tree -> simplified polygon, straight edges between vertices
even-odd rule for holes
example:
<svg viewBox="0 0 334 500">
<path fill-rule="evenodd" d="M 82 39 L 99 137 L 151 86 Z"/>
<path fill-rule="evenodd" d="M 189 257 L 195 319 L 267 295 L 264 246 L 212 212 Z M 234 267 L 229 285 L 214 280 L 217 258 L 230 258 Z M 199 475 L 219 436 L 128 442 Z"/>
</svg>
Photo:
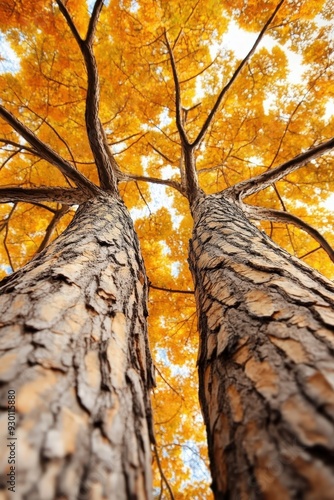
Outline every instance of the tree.
<svg viewBox="0 0 334 500">
<path fill-rule="evenodd" d="M 122 207 L 117 191 L 137 215 L 136 225 L 150 279 L 151 339 L 156 353 L 158 379 L 165 384 L 154 399 L 157 437 L 162 453 L 155 456 L 162 479 L 161 486 L 192 498 L 203 498 L 204 494 L 191 488 L 187 469 L 176 478 L 166 465 L 184 458 L 177 432 L 189 447 L 198 437 L 189 417 L 195 384 L 188 373 L 194 345 L 187 318 L 194 318 L 184 247 L 195 219 L 189 259 L 194 281 L 200 338 L 199 359 L 199 392 L 207 433 L 215 498 L 331 498 L 332 478 L 333 389 L 331 376 L 333 315 L 333 286 L 330 282 L 280 248 L 279 244 L 331 276 L 329 259 L 334 260 L 331 245 L 308 221 L 322 214 L 330 226 L 330 214 L 318 205 L 331 191 L 332 117 L 328 118 L 333 68 L 330 36 L 331 2 L 234 2 L 206 2 L 112 2 L 102 11 L 98 27 L 94 26 L 103 2 L 96 2 L 88 21 L 85 3 L 27 4 L 23 11 L 9 2 L 4 4 L 7 39 L 16 45 L 22 71 L 16 75 L 5 74 L 2 81 L 3 157 L 2 183 L 12 184 L 12 172 L 16 170 L 20 187 L 3 187 L 0 192 L 3 201 L 10 203 L 3 222 L 5 256 L 13 269 L 16 248 L 11 241 L 14 230 L 27 254 L 34 253 L 33 243 L 23 240 L 24 231 L 34 233 L 36 250 L 43 251 L 26 270 L 27 274 L 58 250 L 89 207 Z M 239 62 L 222 44 L 222 35 L 233 25 L 259 32 L 249 51 Z M 289 82 L 287 52 L 300 54 L 307 65 L 301 83 Z M 141 217 L 145 206 L 150 211 L 157 185 L 165 185 L 170 201 L 148 217 Z M 136 359 L 132 368 L 140 375 L 147 421 L 150 417 L 147 393 L 151 377 Z M 67 207 L 80 206 L 72 224 L 53 245 L 43 250 L 56 226 L 60 232 L 72 215 Z M 133 290 L 146 278 L 141 265 L 141 272 L 131 274 Z M 30 226 L 28 203 L 33 203 L 40 223 Z M 123 263 L 111 256 L 126 243 L 119 239 L 108 253 L 117 266 Z M 72 286 L 72 275 L 61 271 L 62 287 Z M 3 284 L 6 291 L 21 278 L 19 273 Z M 307 205 L 312 195 L 318 206 L 308 215 Z M 270 224 L 257 227 L 249 220 L 268 220 Z M 24 215 L 27 220 L 23 230 L 14 227 Z M 123 227 L 130 227 L 130 219 L 122 210 Z M 59 267 L 45 276 L 48 287 Z M 139 293 L 134 302 L 142 304 L 140 318 L 146 315 Z M 176 333 L 185 341 L 173 349 Z M 96 30 L 96 63 L 91 43 Z M 90 152 L 81 135 L 87 129 Z M 50 163 L 64 176 L 49 173 Z M 125 379 L 131 387 L 138 387 L 128 374 Z M 87 93 L 82 58 L 88 74 Z M 126 307 L 122 283 L 118 290 Z M 277 243 L 272 242 L 260 229 L 266 230 Z M 101 104 L 99 113 L 99 76 L 101 83 Z M 47 230 L 44 238 L 39 234 L 43 225 Z M 39 18 L 40 31 L 33 28 Z M 259 47 L 267 34 L 267 45 Z M 174 315 L 177 327 L 171 328 Z"/>
<path fill-rule="evenodd" d="M 58 5 L 84 57 L 88 79 L 85 118 L 89 140 L 99 177 L 99 187 L 90 181 L 4 108 L 0 110 L 1 115 L 29 144 L 28 151 L 55 165 L 66 178 L 74 181 L 78 188 L 34 189 L 16 188 L 10 199 L 21 199 L 35 203 L 55 201 L 63 204 L 54 214 L 48 229 L 52 230 L 58 217 L 65 212 L 64 206 L 81 204 L 70 225 L 55 242 L 40 252 L 27 266 L 3 281 L 1 301 L 2 361 L 1 370 L 2 402 L 8 401 L 8 424 L 4 428 L 10 448 L 3 460 L 2 488 L 22 498 L 151 498 L 151 444 L 154 440 L 151 414 L 150 389 L 154 383 L 147 334 L 147 280 L 137 238 L 128 212 L 119 196 L 113 158 L 105 141 L 99 115 L 99 80 L 92 45 L 96 26 L 103 2 L 96 1 L 89 23 L 86 36 L 81 38 L 65 5 L 59 0 Z"/>
</svg>

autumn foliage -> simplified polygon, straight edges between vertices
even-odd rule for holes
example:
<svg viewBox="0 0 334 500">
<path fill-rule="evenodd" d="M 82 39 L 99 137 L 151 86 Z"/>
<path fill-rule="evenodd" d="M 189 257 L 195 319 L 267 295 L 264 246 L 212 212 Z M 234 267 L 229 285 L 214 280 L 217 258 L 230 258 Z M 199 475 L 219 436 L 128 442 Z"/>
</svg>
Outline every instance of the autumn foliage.
<svg viewBox="0 0 334 500">
<path fill-rule="evenodd" d="M 149 334 L 156 367 L 157 386 L 153 395 L 159 464 L 154 457 L 156 497 L 168 498 L 167 481 L 177 498 L 209 498 L 209 477 L 206 467 L 206 445 L 197 398 L 196 356 L 197 352 L 196 315 L 187 255 L 192 222 L 185 190 L 184 150 L 180 130 L 184 131 L 190 144 L 196 142 L 195 158 L 200 188 L 206 193 L 215 193 L 275 168 L 333 138 L 334 69 L 332 24 L 333 1 L 211 0 L 193 1 L 111 0 L 102 8 L 94 41 L 94 50 L 100 81 L 100 117 L 110 149 L 117 164 L 120 192 L 134 220 L 151 285 L 149 301 Z M 3 0 L 0 4 L 0 104 L 94 184 L 100 183 L 86 130 L 85 115 L 87 87 L 87 72 L 82 53 L 59 7 L 60 1 L 33 0 L 22 2 Z M 0 128 L 0 202 L 1 246 L 0 250 L 1 278 L 21 267 L 67 227 L 76 209 L 60 201 L 33 201 L 9 195 L 7 188 L 75 187 L 75 182 L 41 156 L 1 115 Z M 249 195 L 244 203 L 292 214 L 314 228 L 332 244 L 333 216 L 328 199 L 334 190 L 333 145 L 327 146 L 326 154 L 305 160 L 302 167 L 269 184 L 267 188 Z M 286 219 L 268 218 L 257 222 L 279 245 L 329 277 L 333 278 L 333 265 L 322 244 L 301 226 L 297 227 Z M 80 36 L 85 37 L 93 4 L 84 0 L 63 1 Z M 279 3 L 279 8 L 252 56 L 245 58 Z M 205 125 L 220 95 L 221 99 L 205 130 Z"/>
</svg>

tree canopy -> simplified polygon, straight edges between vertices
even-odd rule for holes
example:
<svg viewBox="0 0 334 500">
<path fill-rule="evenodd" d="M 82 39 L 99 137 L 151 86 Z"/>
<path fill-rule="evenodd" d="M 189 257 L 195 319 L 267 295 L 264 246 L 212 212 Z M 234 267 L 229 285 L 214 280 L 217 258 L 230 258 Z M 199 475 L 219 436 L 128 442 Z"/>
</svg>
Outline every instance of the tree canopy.
<svg viewBox="0 0 334 500">
<path fill-rule="evenodd" d="M 333 274 L 332 226 L 334 217 L 327 201 L 333 191 L 334 68 L 332 15 L 333 1 L 210 0 L 176 1 L 128 0 L 91 3 L 84 0 L 26 1 L 3 0 L 0 4 L 0 25 L 2 45 L 0 56 L 0 225 L 1 237 L 0 260 L 2 277 L 23 265 L 69 225 L 77 206 L 67 202 L 66 194 L 76 196 L 78 205 L 84 198 L 85 190 L 97 185 L 113 189 L 103 177 L 94 148 L 94 133 L 98 130 L 111 149 L 110 162 L 117 174 L 120 192 L 134 219 L 150 283 L 150 340 L 155 360 L 158 384 L 153 396 L 157 441 L 155 488 L 157 492 L 168 484 L 179 498 L 202 498 L 208 494 L 208 475 L 205 470 L 205 441 L 197 399 L 196 353 L 197 349 L 196 320 L 191 278 L 187 261 L 187 250 L 192 224 L 187 197 L 191 190 L 185 179 L 187 170 L 197 169 L 199 186 L 207 194 L 227 189 L 242 200 L 250 217 L 281 246 L 330 278 Z"/>
</svg>

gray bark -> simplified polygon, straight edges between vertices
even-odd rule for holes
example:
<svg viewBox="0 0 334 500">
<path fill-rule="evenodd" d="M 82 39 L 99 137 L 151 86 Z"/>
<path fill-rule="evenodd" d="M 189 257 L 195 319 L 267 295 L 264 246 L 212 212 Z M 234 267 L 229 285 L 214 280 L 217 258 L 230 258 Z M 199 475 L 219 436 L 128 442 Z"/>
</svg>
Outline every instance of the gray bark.
<svg viewBox="0 0 334 500">
<path fill-rule="evenodd" d="M 147 280 L 137 238 L 124 203 L 105 194 L 86 203 L 79 208 L 73 221 L 63 234 L 24 268 L 2 282 L 0 301 L 0 345 L 1 349 L 0 370 L 2 415 L 1 444 L 5 444 L 8 436 L 6 403 L 9 389 L 15 391 L 17 453 L 16 462 L 16 492 L 14 496 L 7 490 L 6 477 L 9 468 L 6 452 L 1 457 L 1 499 L 10 498 L 30 500 L 75 499 L 151 499 L 151 457 L 150 442 L 153 438 L 149 390 L 153 384 L 152 364 L 147 340 Z"/>
<path fill-rule="evenodd" d="M 200 198 L 193 206 L 194 228 L 190 248 L 189 260 L 195 284 L 200 340 L 198 364 L 199 370 L 199 395 L 207 431 L 214 494 L 216 499 L 282 500 L 287 499 L 330 500 L 334 497 L 334 287 L 331 282 L 280 248 L 248 221 L 240 209 L 220 194 Z"/>
</svg>

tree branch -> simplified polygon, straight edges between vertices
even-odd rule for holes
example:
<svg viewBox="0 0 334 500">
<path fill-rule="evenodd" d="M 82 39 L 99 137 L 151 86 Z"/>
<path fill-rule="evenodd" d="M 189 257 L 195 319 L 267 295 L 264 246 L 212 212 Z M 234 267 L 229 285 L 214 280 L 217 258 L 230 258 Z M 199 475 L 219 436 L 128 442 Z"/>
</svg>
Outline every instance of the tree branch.
<svg viewBox="0 0 334 500">
<path fill-rule="evenodd" d="M 173 164 L 177 163 L 177 161 L 173 160 L 168 157 L 156 147 L 152 144 L 153 143 L 148 142 L 148 145 L 152 147 L 153 150 L 168 162 L 168 163 Z"/>
<path fill-rule="evenodd" d="M 38 204 L 41 202 L 58 202 L 69 206 L 83 203 L 88 200 L 89 196 L 78 189 L 63 188 L 57 187 L 24 188 L 18 187 L 2 187 L 0 190 L 0 203 L 24 202 L 34 204 Z"/>
<path fill-rule="evenodd" d="M 173 289 L 161 287 L 156 286 L 149 282 L 149 286 L 150 288 L 171 293 L 189 294 L 193 295 L 195 291 L 191 290 L 187 290 Z"/>
<path fill-rule="evenodd" d="M 192 144 L 193 147 L 196 147 L 200 144 L 213 120 L 225 95 L 230 88 L 245 65 L 249 60 L 254 53 L 257 47 L 261 41 L 267 30 L 280 8 L 284 2 L 284 0 L 281 0 L 278 4 L 270 17 L 263 27 L 251 49 L 236 69 L 231 78 L 227 84 L 221 91 L 210 113 L 204 123 L 197 137 Z"/>
<path fill-rule="evenodd" d="M 176 65 L 172 48 L 171 47 L 165 30 L 164 35 L 171 63 L 174 82 L 175 92 L 176 119 L 176 123 L 181 142 L 184 155 L 184 173 L 182 169 L 183 165 L 181 163 L 180 168 L 181 176 L 184 186 L 189 203 L 191 204 L 197 196 L 199 188 L 194 155 L 194 146 L 190 144 L 184 126 L 186 120 L 187 110 L 182 109 L 180 84 L 179 82 Z"/>
<path fill-rule="evenodd" d="M 35 150 L 25 145 L 20 144 L 14 141 L 9 140 L 2 138 L 0 138 L 0 142 L 6 145 L 9 145 L 18 148 L 19 151 L 24 150 L 29 152 L 34 155 L 36 155 L 37 154 Z"/>
<path fill-rule="evenodd" d="M 175 500 L 175 498 L 170 485 L 163 471 L 160 460 L 158 452 L 157 445 L 154 445 L 154 453 L 156 458 L 157 464 L 162 481 L 164 482 L 168 490 L 170 497 L 171 500 Z"/>
<path fill-rule="evenodd" d="M 28 142 L 40 157 L 53 165 L 57 168 L 67 177 L 75 182 L 77 186 L 81 188 L 85 193 L 90 195 L 99 193 L 99 188 L 77 170 L 68 162 L 64 159 L 48 145 L 43 142 L 27 127 L 1 105 L 0 106 L 0 116 L 8 122 L 13 128 L 20 135 Z"/>
<path fill-rule="evenodd" d="M 260 191 L 268 187 L 279 180 L 297 170 L 310 161 L 330 151 L 334 148 L 334 138 L 332 138 L 298 155 L 292 159 L 282 164 L 259 175 L 255 176 L 248 180 L 238 183 L 234 186 L 224 191 L 224 195 L 231 195 L 234 199 L 247 197 Z"/>
<path fill-rule="evenodd" d="M 89 24 L 85 40 L 87 44 L 91 45 L 93 42 L 94 37 L 98 20 L 103 6 L 103 0 L 97 0 L 94 5 Z"/>
<path fill-rule="evenodd" d="M 43 123 L 49 127 L 52 131 L 64 145 L 66 148 L 68 152 L 73 164 L 76 165 L 76 163 L 72 152 L 68 143 L 67 142 L 56 129 L 53 125 L 47 121 L 46 117 L 44 117 L 39 114 L 35 111 L 29 107 L 27 105 L 26 109 L 32 113 L 41 120 L 43 125 Z"/>
<path fill-rule="evenodd" d="M 245 213 L 251 218 L 259 220 L 268 220 L 278 222 L 283 222 L 288 224 L 292 224 L 308 233 L 312 237 L 318 242 L 321 247 L 327 254 L 334 264 L 334 250 L 324 237 L 320 234 L 318 230 L 308 224 L 304 221 L 298 217 L 290 213 L 283 211 L 258 207 L 242 204 L 242 207 Z"/>
<path fill-rule="evenodd" d="M 94 5 L 85 40 L 80 37 L 69 13 L 66 7 L 61 0 L 56 0 L 60 10 L 68 24 L 77 42 L 83 56 L 87 73 L 87 85 L 86 102 L 85 119 L 88 138 L 91 150 L 93 154 L 97 169 L 101 188 L 116 193 L 118 192 L 117 183 L 117 179 L 107 150 L 104 143 L 101 123 L 99 117 L 100 95 L 100 87 L 98 71 L 92 45 L 98 19 L 103 6 L 103 0 L 97 0 Z"/>
<path fill-rule="evenodd" d="M 1 221 L 2 223 L 0 226 L 0 234 L 4 229 L 5 231 L 5 235 L 3 239 L 3 243 L 7 257 L 11 269 L 13 273 L 15 270 L 7 245 L 8 229 L 8 225 L 11 218 L 14 213 L 15 210 L 17 205 L 15 202 L 9 213 L 5 219 L 5 220 Z"/>
<path fill-rule="evenodd" d="M 180 183 L 176 181 L 169 180 L 165 180 L 157 178 L 151 177 L 132 174 L 128 173 L 124 173 L 119 171 L 118 176 L 119 174 L 119 180 L 120 182 L 129 181 L 139 181 L 148 182 L 156 184 L 165 185 L 173 188 L 180 192 L 183 196 L 186 196 L 186 194 Z"/>
<path fill-rule="evenodd" d="M 54 214 L 47 228 L 43 239 L 36 253 L 40 253 L 49 243 L 53 232 L 57 224 L 60 220 L 64 214 L 68 212 L 69 208 L 68 206 L 62 206 L 61 209 L 57 210 Z"/>
<path fill-rule="evenodd" d="M 182 120 L 182 113 L 181 94 L 180 85 L 178 77 L 176 65 L 174 55 L 167 36 L 166 29 L 164 33 L 167 48 L 171 64 L 175 90 L 175 95 L 176 117 L 176 123 L 177 127 L 180 137 L 183 146 L 189 146 L 189 143 L 186 132 L 183 125 Z"/>
<path fill-rule="evenodd" d="M 56 0 L 57 6 L 58 4 L 59 9 L 66 21 L 75 39 L 80 47 L 83 41 L 83 40 L 80 35 L 76 28 L 76 27 L 69 12 L 61 0 Z"/>
</svg>

